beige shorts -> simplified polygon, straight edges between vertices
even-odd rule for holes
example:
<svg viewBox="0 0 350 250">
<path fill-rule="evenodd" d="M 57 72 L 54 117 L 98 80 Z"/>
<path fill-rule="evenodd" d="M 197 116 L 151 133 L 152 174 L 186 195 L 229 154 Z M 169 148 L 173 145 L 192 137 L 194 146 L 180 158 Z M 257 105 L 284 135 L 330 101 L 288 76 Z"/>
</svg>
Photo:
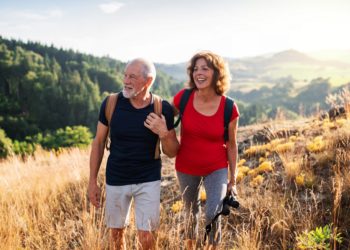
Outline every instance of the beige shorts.
<svg viewBox="0 0 350 250">
<path fill-rule="evenodd" d="M 108 228 L 125 228 L 129 223 L 131 200 L 134 199 L 135 214 L 136 226 L 138 230 L 149 231 L 153 231 L 157 229 L 159 225 L 160 209 L 160 181 L 155 181 L 138 184 L 135 184 L 119 186 L 111 186 L 106 184 L 106 224 Z"/>
</svg>

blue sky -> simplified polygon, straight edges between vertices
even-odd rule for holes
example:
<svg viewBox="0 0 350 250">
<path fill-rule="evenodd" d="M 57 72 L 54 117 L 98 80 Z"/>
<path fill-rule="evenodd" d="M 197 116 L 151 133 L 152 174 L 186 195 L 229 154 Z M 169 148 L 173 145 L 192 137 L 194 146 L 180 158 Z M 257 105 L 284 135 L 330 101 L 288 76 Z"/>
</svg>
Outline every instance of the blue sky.
<svg viewBox="0 0 350 250">
<path fill-rule="evenodd" d="M 135 57 L 146 57 L 156 62 L 169 63 L 185 62 L 198 50 L 211 50 L 224 56 L 233 58 L 251 56 L 290 49 L 294 49 L 305 52 L 327 49 L 350 49 L 350 34 L 348 26 L 348 16 L 350 9 L 350 0 L 218 0 L 214 1 L 204 0 L 129 0 L 121 1 L 98 0 L 72 1 L 60 0 L 33 1 L 1 0 L 0 5 L 0 35 L 7 38 L 36 41 L 46 44 L 101 56 L 106 55 L 123 61 L 127 61 Z"/>
</svg>

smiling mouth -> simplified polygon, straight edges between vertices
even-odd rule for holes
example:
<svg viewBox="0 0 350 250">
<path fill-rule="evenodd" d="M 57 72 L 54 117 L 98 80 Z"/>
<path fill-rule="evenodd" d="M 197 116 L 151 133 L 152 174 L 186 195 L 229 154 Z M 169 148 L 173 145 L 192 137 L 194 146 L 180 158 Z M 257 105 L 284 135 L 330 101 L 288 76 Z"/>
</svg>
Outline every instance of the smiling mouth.
<svg viewBox="0 0 350 250">
<path fill-rule="evenodd" d="M 204 78 L 198 78 L 195 80 L 199 83 L 203 83 L 207 80 Z"/>
</svg>

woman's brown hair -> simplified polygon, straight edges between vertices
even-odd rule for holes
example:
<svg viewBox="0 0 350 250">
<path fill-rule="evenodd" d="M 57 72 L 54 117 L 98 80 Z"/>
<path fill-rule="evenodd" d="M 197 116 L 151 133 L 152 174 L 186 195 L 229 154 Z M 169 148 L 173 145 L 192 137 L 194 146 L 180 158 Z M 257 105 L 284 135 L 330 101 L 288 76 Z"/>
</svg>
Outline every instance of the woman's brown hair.
<svg viewBox="0 0 350 250">
<path fill-rule="evenodd" d="M 218 95 L 224 95 L 228 90 L 230 86 L 230 75 L 228 67 L 226 63 L 222 57 L 209 51 L 202 51 L 195 54 L 191 59 L 187 68 L 187 73 L 189 77 L 188 86 L 192 88 L 196 89 L 196 84 L 195 86 L 193 75 L 195 64 L 198 59 L 203 58 L 207 63 L 208 67 L 214 70 L 213 80 L 212 84 L 215 90 Z"/>
</svg>

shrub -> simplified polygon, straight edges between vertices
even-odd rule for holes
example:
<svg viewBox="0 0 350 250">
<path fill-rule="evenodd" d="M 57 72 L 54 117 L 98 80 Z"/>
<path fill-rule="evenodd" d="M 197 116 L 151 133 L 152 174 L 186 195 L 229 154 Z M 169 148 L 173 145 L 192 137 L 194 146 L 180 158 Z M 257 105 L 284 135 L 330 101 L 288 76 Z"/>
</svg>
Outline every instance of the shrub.
<svg viewBox="0 0 350 250">
<path fill-rule="evenodd" d="M 254 188 L 259 186 L 263 183 L 264 179 L 265 178 L 261 175 L 257 175 L 255 178 L 250 181 L 249 185 Z"/>
<path fill-rule="evenodd" d="M 53 134 L 48 133 L 45 137 L 39 134 L 35 137 L 35 141 L 39 142 L 43 148 L 49 149 L 53 149 L 57 150 L 62 147 L 85 147 L 91 143 L 92 138 L 92 134 L 87 127 L 81 126 L 76 126 L 70 127 L 68 126 L 64 129 L 60 129 L 56 130 Z"/>
<path fill-rule="evenodd" d="M 318 136 L 314 138 L 312 142 L 308 143 L 306 147 L 309 152 L 317 153 L 320 152 L 324 151 L 326 147 L 326 144 L 322 136 Z"/>
<path fill-rule="evenodd" d="M 4 130 L 0 129 L 0 158 L 6 158 L 10 153 L 11 155 L 13 145 L 12 144 L 12 140 L 6 136 L 6 134 Z"/>
<path fill-rule="evenodd" d="M 35 152 L 36 148 L 36 145 L 33 143 L 28 142 L 24 141 L 18 142 L 20 141 L 15 140 L 13 144 L 13 152 L 17 155 L 21 155 L 22 157 L 27 155 L 31 155 Z"/>
<path fill-rule="evenodd" d="M 333 237 L 331 226 L 332 225 L 327 225 L 322 228 L 323 227 L 316 227 L 316 229 L 311 231 L 305 231 L 296 238 L 297 240 L 297 245 L 299 249 L 331 249 L 331 240 L 333 240 L 339 243 L 343 242 L 342 241 L 342 238 L 339 233 Z"/>
</svg>

